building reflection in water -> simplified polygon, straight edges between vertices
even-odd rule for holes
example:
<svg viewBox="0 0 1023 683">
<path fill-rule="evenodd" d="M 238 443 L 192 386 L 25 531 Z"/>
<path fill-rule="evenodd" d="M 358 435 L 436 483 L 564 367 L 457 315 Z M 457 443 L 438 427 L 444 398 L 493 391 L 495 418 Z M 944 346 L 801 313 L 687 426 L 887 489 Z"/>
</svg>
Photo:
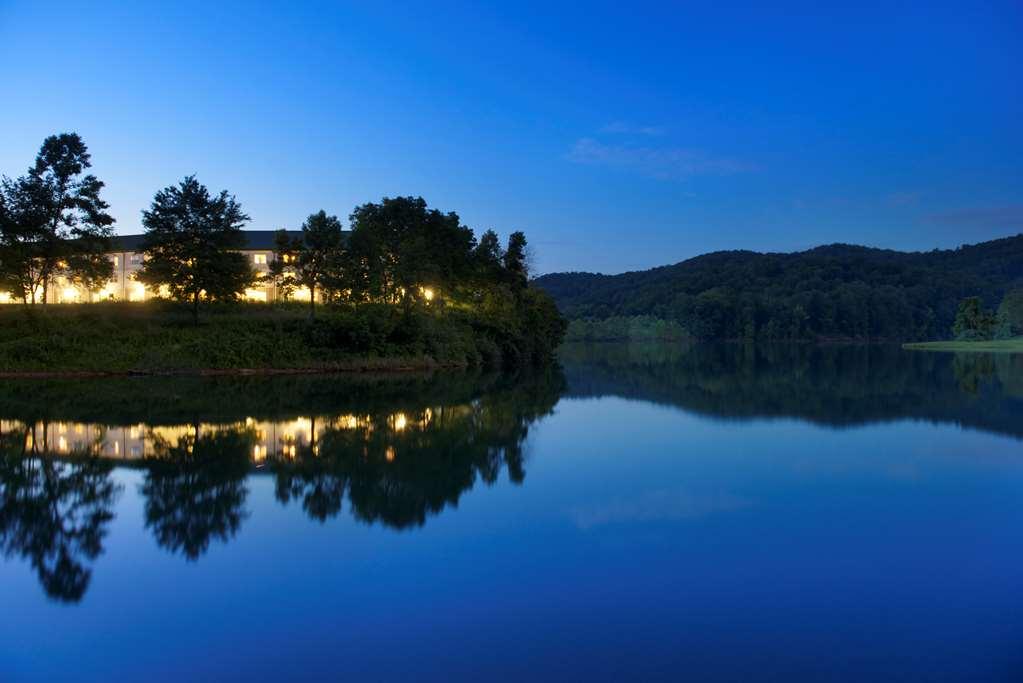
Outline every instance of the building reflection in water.
<svg viewBox="0 0 1023 683">
<path fill-rule="evenodd" d="M 360 431 L 368 439 L 383 424 L 390 432 L 399 433 L 416 429 L 428 429 L 436 414 L 466 413 L 467 408 L 449 407 L 436 409 L 428 407 L 418 412 L 395 412 L 381 419 L 368 415 L 347 414 L 330 417 L 299 417 L 282 421 L 262 421 L 251 418 L 231 423 L 205 423 L 165 426 L 150 426 L 143 424 L 116 426 L 67 422 L 38 422 L 31 424 L 15 420 L 0 420 L 0 435 L 25 435 L 25 451 L 30 454 L 85 455 L 124 461 L 137 461 L 161 456 L 169 445 L 172 449 L 185 441 L 227 432 L 251 432 L 254 441 L 249 456 L 254 467 L 264 467 L 268 461 L 294 459 L 303 448 L 312 448 L 315 453 L 324 433 L 340 430 Z M 392 461 L 397 455 L 392 446 L 387 459 Z"/>
</svg>

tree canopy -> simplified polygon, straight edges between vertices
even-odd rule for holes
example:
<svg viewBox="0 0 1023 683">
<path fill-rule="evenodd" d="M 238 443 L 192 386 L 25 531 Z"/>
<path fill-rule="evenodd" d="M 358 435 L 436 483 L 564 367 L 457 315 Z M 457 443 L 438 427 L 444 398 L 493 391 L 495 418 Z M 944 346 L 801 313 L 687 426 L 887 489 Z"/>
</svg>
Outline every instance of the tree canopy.
<svg viewBox="0 0 1023 683">
<path fill-rule="evenodd" d="M 156 193 L 150 208 L 143 212 L 143 222 L 146 232 L 143 243 L 145 262 L 138 279 L 154 289 L 163 289 L 174 299 L 190 303 L 196 318 L 201 300 L 233 301 L 254 281 L 255 276 L 246 256 L 237 251 L 245 247 L 245 238 L 241 230 L 248 218 L 234 198 L 225 191 L 214 196 L 192 176 L 187 176 L 178 186 L 170 186 Z"/>
<path fill-rule="evenodd" d="M 48 285 L 56 278 L 63 278 L 69 284 L 80 285 L 91 291 L 100 287 L 112 277 L 113 266 L 108 256 L 113 219 L 106 211 L 110 206 L 99 197 L 104 184 L 93 175 L 84 172 L 91 167 L 91 157 L 82 138 L 76 132 L 49 136 L 43 143 L 33 165 L 26 174 L 15 179 L 4 177 L 0 183 L 0 288 L 29 303 L 34 303 L 40 298 L 45 304 Z"/>
</svg>

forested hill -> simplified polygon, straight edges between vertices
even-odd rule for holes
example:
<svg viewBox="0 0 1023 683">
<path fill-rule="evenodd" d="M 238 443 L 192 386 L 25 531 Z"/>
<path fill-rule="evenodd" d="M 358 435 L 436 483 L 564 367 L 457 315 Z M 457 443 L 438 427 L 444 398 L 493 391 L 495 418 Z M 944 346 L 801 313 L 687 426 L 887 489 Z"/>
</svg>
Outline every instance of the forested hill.
<svg viewBox="0 0 1023 683">
<path fill-rule="evenodd" d="M 555 273 L 536 278 L 533 283 L 551 294 L 565 315 L 574 319 L 649 316 L 677 323 L 694 336 L 705 339 L 761 338 L 766 339 L 872 339 L 911 340 L 949 337 L 959 301 L 968 296 L 980 296 L 988 306 L 996 307 L 1006 291 L 1023 285 L 1023 234 L 951 250 L 904 252 L 841 244 L 823 246 L 798 253 L 714 252 L 668 266 L 610 276 L 587 273 Z"/>
</svg>

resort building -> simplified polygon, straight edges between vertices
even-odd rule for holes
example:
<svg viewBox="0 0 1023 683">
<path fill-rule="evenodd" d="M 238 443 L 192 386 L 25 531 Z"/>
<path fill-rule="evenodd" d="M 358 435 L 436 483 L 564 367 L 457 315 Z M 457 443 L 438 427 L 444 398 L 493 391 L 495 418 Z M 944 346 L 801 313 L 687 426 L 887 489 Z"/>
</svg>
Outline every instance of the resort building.
<svg viewBox="0 0 1023 683">
<path fill-rule="evenodd" d="M 153 291 L 137 280 L 137 274 L 142 268 L 144 257 L 142 250 L 143 234 L 112 237 L 112 251 L 108 254 L 114 265 L 114 276 L 101 290 L 91 292 L 69 283 L 67 279 L 59 275 L 50 282 L 46 297 L 47 303 L 81 303 L 113 300 L 120 301 L 143 301 L 160 296 L 159 292 Z M 266 274 L 273 259 L 276 231 L 270 230 L 242 231 L 248 241 L 242 252 L 249 260 L 257 276 Z M 274 301 L 277 294 L 271 285 L 258 282 L 245 291 L 245 298 L 250 301 L 265 302 Z M 310 294 L 308 288 L 300 288 L 292 291 L 290 299 L 308 302 Z M 17 303 L 18 299 L 5 292 L 0 292 L 0 303 Z M 301 238 L 301 231 L 287 231 L 292 238 Z"/>
</svg>

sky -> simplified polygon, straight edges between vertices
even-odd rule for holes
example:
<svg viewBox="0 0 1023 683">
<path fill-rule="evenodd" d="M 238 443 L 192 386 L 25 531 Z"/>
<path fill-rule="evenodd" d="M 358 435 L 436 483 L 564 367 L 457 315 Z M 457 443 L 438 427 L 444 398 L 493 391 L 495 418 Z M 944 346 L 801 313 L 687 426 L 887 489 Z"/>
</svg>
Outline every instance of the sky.
<svg viewBox="0 0 1023 683">
<path fill-rule="evenodd" d="M 533 251 L 533 272 L 580 271 L 615 273 L 673 263 L 715 250 L 794 251 L 836 241 L 915 251 L 949 247 L 1023 233 L 1023 2 L 961 2 L 753 3 L 506 3 L 278 2 L 68 3 L 0 0 L 0 175 L 24 174 L 45 136 L 70 130 L 83 135 L 121 235 L 141 232 L 141 215 L 156 191 L 193 174 L 213 191 L 228 189 L 251 217 L 250 229 L 298 228 L 307 215 L 322 209 L 346 219 L 355 206 L 387 196 L 422 195 L 432 207 L 456 212 L 474 230 L 525 231 Z"/>
</svg>

